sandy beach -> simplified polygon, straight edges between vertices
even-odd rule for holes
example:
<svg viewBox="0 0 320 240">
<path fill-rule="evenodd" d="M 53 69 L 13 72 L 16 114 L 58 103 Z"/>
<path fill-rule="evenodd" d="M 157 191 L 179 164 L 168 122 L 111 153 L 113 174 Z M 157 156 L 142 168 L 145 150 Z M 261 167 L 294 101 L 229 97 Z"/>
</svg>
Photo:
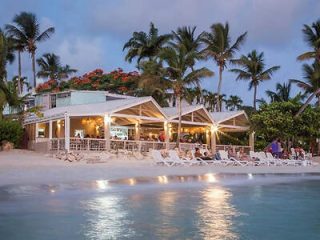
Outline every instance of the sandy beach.
<svg viewBox="0 0 320 240">
<path fill-rule="evenodd" d="M 176 167 L 154 166 L 151 159 L 130 161 L 117 159 L 111 160 L 106 163 L 87 164 L 86 162 L 69 162 L 63 161 L 37 153 L 30 151 L 18 150 L 14 150 L 9 152 L 0 152 L 0 185 L 19 184 L 66 183 L 71 182 L 97 180 L 102 179 L 107 180 L 134 177 L 150 177 L 166 175 L 194 175 L 210 173 L 320 173 L 320 165 L 304 167 L 284 166 L 247 166 L 243 167 L 239 166 L 230 166 L 226 167 L 220 166 L 203 166 L 181 167 Z"/>
</svg>

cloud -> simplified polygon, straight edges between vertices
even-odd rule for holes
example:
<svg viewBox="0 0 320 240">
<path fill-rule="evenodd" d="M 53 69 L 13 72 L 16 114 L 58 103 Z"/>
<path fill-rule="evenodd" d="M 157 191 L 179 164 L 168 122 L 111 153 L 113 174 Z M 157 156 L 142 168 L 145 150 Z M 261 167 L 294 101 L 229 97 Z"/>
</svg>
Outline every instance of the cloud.
<svg viewBox="0 0 320 240">
<path fill-rule="evenodd" d="M 249 41 L 253 43 L 257 42 L 261 45 L 274 45 L 279 46 L 285 41 L 290 40 L 295 32 L 296 23 L 302 21 L 304 14 L 312 9 L 311 2 L 316 2 L 313 0 L 304 1 L 298 0 L 271 0 L 267 1 L 263 0 L 249 0 L 245 1 L 235 0 L 222 1 L 214 0 L 161 0 L 163 1 L 151 0 L 147 1 L 141 0 L 132 1 L 128 0 L 122 0 L 114 3 L 99 1 L 91 7 L 94 9 L 90 12 L 89 23 L 90 29 L 96 33 L 108 32 L 123 38 L 124 36 L 128 37 L 134 31 L 147 30 L 150 22 L 153 21 L 159 28 L 162 32 L 168 32 L 182 25 L 197 25 L 199 30 L 208 30 L 211 23 L 229 21 L 231 25 L 231 31 L 235 36 L 245 31 L 249 30 Z"/>
<path fill-rule="evenodd" d="M 57 54 L 60 56 L 63 64 L 69 64 L 73 68 L 78 69 L 80 74 L 84 72 L 92 70 L 101 67 L 104 60 L 103 57 L 103 53 L 102 40 L 98 38 L 88 39 L 83 39 L 78 37 L 76 38 L 63 40 L 62 42 L 56 49 Z"/>
</svg>

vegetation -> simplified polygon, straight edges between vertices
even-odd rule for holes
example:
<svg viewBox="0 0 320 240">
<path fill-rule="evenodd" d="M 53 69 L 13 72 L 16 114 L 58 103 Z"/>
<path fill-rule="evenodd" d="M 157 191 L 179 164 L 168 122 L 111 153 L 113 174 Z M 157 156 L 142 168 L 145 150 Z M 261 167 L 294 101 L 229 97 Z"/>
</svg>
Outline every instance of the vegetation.
<svg viewBox="0 0 320 240">
<path fill-rule="evenodd" d="M 203 33 L 203 37 L 202 41 L 203 41 L 205 45 L 205 49 L 203 50 L 203 54 L 207 57 L 213 58 L 219 68 L 219 80 L 217 94 L 218 98 L 217 99 L 217 111 L 221 111 L 219 96 L 221 95 L 222 81 L 222 75 L 223 71 L 226 66 L 228 61 L 234 57 L 234 55 L 239 49 L 241 45 L 244 41 L 247 34 L 247 32 L 239 36 L 234 44 L 231 44 L 229 29 L 229 24 L 227 23 L 224 25 L 220 23 L 212 24 L 210 33 L 207 32 Z"/>
<path fill-rule="evenodd" d="M 0 120 L 0 143 L 3 141 L 8 141 L 14 144 L 15 147 L 18 147 L 20 145 L 23 133 L 23 130 L 20 123 L 18 121 Z"/>
<path fill-rule="evenodd" d="M 124 45 L 123 50 L 128 50 L 125 60 L 131 63 L 134 58 L 137 58 L 137 62 L 139 66 L 141 60 L 147 58 L 151 61 L 155 57 L 157 56 L 164 45 L 171 39 L 171 34 L 159 35 L 158 30 L 153 23 L 150 23 L 150 29 L 148 34 L 144 32 L 134 32 L 132 36 L 126 44 Z"/>
<path fill-rule="evenodd" d="M 320 108 L 315 109 L 309 106 L 306 109 L 299 117 L 294 117 L 299 110 L 302 104 L 295 100 L 288 100 L 290 101 L 276 102 L 268 104 L 262 104 L 257 112 L 253 113 L 251 117 L 252 128 L 258 137 L 257 143 L 259 148 L 262 149 L 274 139 L 279 137 L 287 143 L 288 147 L 299 144 L 304 144 L 309 150 L 309 147 L 314 145 L 316 138 L 320 137 L 320 133 L 318 130 L 320 127 L 320 123 L 318 120 L 320 116 Z"/>
<path fill-rule="evenodd" d="M 181 108 L 182 97 L 186 90 L 186 88 L 192 84 L 194 84 L 200 79 L 204 77 L 212 76 L 213 72 L 204 67 L 199 69 L 194 69 L 188 72 L 188 71 L 194 63 L 197 54 L 194 50 L 189 51 L 184 45 L 180 44 L 176 44 L 172 42 L 170 47 L 164 48 L 160 54 L 160 59 L 166 63 L 168 67 L 165 67 L 165 75 L 170 83 L 170 87 L 173 91 L 176 97 L 178 105 L 178 111 L 179 119 L 177 135 L 177 145 L 179 145 L 181 133 L 181 124 L 182 106 Z"/>
<path fill-rule="evenodd" d="M 60 61 L 60 57 L 56 55 L 53 53 L 47 53 L 42 55 L 42 57 L 37 59 L 37 64 L 39 65 L 40 69 L 37 74 L 38 77 L 47 78 L 59 81 L 63 79 L 67 79 L 68 78 L 70 74 L 75 73 L 78 71 L 76 69 L 72 69 L 69 65 L 62 66 L 61 62 Z"/>
<path fill-rule="evenodd" d="M 255 50 L 254 50 L 247 55 L 248 56 L 243 55 L 238 59 L 232 60 L 232 63 L 237 65 L 241 67 L 241 69 L 231 69 L 230 71 L 237 74 L 237 80 L 245 80 L 249 81 L 249 90 L 254 89 L 254 93 L 253 106 L 256 110 L 257 94 L 257 88 L 260 83 L 266 80 L 270 80 L 273 73 L 278 70 L 281 66 L 275 66 L 265 69 L 265 61 L 263 52 L 259 53 Z"/>
<path fill-rule="evenodd" d="M 55 29 L 51 27 L 40 33 L 40 25 L 38 21 L 36 16 L 32 13 L 26 12 L 21 12 L 20 14 L 15 16 L 13 20 L 14 24 L 10 24 L 6 25 L 6 29 L 9 35 L 16 41 L 17 45 L 17 49 L 19 56 L 19 60 L 21 52 L 25 49 L 31 54 L 33 75 L 33 86 L 36 87 L 36 82 L 35 55 L 38 43 L 46 40 L 50 38 L 50 36 L 54 33 Z M 21 69 L 21 60 L 19 63 L 19 69 Z M 19 77 L 21 77 L 20 70 L 19 71 Z"/>
</svg>

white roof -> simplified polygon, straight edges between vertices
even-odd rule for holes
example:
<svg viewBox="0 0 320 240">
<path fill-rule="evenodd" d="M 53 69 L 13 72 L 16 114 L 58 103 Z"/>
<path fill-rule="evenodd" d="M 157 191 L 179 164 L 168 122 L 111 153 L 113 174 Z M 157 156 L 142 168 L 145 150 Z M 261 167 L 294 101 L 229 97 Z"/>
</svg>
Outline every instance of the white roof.
<svg viewBox="0 0 320 240">
<path fill-rule="evenodd" d="M 198 110 L 203 109 L 213 124 L 214 120 L 207 110 L 203 105 L 189 105 L 187 106 L 182 106 L 181 111 L 182 109 L 182 115 L 185 115 Z M 172 120 L 173 119 L 179 117 L 178 112 L 178 111 L 177 107 L 164 107 L 166 108 L 162 108 L 163 112 L 165 113 L 168 118 Z"/>
<path fill-rule="evenodd" d="M 247 116 L 245 112 L 243 111 L 229 111 L 227 112 L 212 112 L 210 113 L 213 119 L 218 123 L 220 123 L 228 120 L 238 116 L 244 114 L 247 119 Z"/>
<path fill-rule="evenodd" d="M 169 118 L 173 118 L 178 116 L 178 111 L 177 107 L 166 107 L 162 108 L 164 112 Z M 189 113 L 193 111 L 195 111 L 203 107 L 202 105 L 191 105 L 189 106 L 182 106 L 182 115 L 188 114 Z"/>
<path fill-rule="evenodd" d="M 87 104 L 71 105 L 63 107 L 59 107 L 50 109 L 43 111 L 43 117 L 39 118 L 33 115 L 26 118 L 26 122 L 35 121 L 39 120 L 44 121 L 48 119 L 59 118 L 64 117 L 65 112 L 70 116 L 86 116 L 95 115 L 110 114 L 137 105 L 148 102 L 150 101 L 154 103 L 161 113 L 165 116 L 165 114 L 155 100 L 151 97 L 140 97 L 138 98 L 122 99 L 109 101 L 100 103 Z"/>
</svg>

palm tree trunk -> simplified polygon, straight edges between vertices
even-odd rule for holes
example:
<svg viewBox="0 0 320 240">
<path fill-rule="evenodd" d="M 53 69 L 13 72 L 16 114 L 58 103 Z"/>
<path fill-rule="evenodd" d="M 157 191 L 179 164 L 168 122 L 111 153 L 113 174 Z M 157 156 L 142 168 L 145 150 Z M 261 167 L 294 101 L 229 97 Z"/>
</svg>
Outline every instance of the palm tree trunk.
<svg viewBox="0 0 320 240">
<path fill-rule="evenodd" d="M 177 95 L 178 111 L 179 119 L 178 124 L 177 135 L 177 139 L 176 144 L 180 151 L 180 146 L 181 130 L 181 118 L 182 112 L 181 99 L 181 95 L 179 94 Z"/>
<path fill-rule="evenodd" d="M 311 94 L 307 100 L 299 110 L 294 117 L 296 118 L 297 117 L 302 113 L 309 104 L 314 97 L 315 96 L 319 93 L 320 93 L 320 89 L 317 90 L 317 91 Z"/>
<path fill-rule="evenodd" d="M 33 52 L 31 53 L 32 57 L 31 55 L 32 59 L 32 64 L 33 78 L 33 84 L 35 89 L 36 87 L 36 78 L 35 63 L 35 52 Z"/>
<path fill-rule="evenodd" d="M 255 111 L 256 109 L 256 99 L 257 91 L 257 87 L 255 84 L 254 89 L 254 96 L 253 105 Z"/>
<path fill-rule="evenodd" d="M 217 105 L 217 111 L 219 112 L 221 111 L 220 102 L 220 98 L 222 83 L 222 76 L 223 68 L 220 64 L 219 67 L 219 81 L 218 86 Z"/>
<path fill-rule="evenodd" d="M 21 68 L 21 51 L 18 51 L 18 84 L 17 82 L 18 86 L 18 94 L 21 94 L 23 90 L 21 84 L 21 76 L 22 78 L 21 74 L 22 75 L 21 71 L 22 73 Z"/>
<path fill-rule="evenodd" d="M 203 96 L 201 86 L 199 78 L 196 82 L 196 85 L 199 90 L 200 94 L 200 104 L 203 104 Z M 191 66 L 191 70 L 193 73 L 194 69 L 194 68 L 195 67 Z"/>
</svg>

